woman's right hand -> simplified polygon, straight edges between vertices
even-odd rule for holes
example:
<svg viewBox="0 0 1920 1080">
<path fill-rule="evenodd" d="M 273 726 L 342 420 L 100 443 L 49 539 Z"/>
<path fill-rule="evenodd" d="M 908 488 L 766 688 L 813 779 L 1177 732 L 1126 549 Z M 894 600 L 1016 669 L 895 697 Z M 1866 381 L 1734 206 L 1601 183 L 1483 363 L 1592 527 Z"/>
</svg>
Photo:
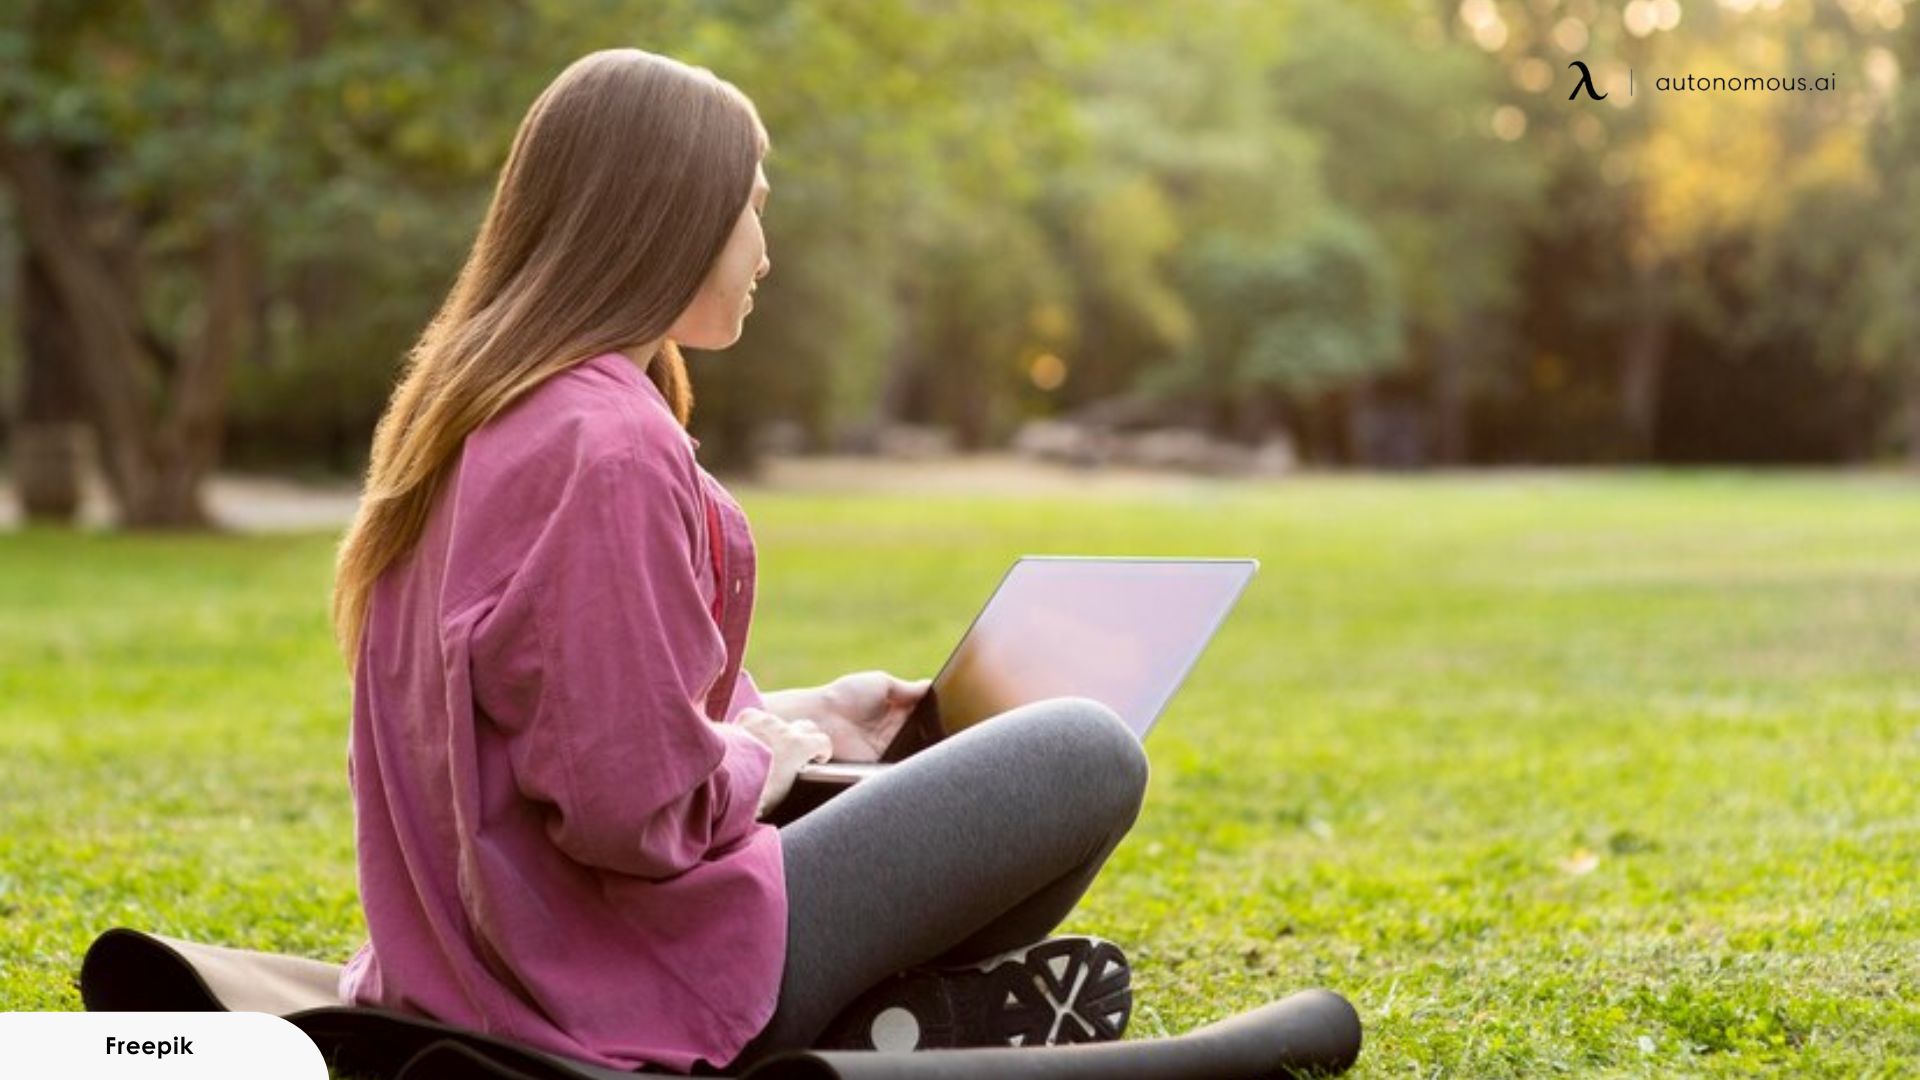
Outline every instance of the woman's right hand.
<svg viewBox="0 0 1920 1080">
<path fill-rule="evenodd" d="M 808 763 L 829 761 L 832 754 L 832 740 L 813 722 L 805 719 L 787 720 L 762 710 L 749 707 L 741 710 L 735 721 L 743 730 L 769 748 L 773 757 L 758 804 L 757 816 L 763 818 L 789 794 L 799 770 Z"/>
</svg>

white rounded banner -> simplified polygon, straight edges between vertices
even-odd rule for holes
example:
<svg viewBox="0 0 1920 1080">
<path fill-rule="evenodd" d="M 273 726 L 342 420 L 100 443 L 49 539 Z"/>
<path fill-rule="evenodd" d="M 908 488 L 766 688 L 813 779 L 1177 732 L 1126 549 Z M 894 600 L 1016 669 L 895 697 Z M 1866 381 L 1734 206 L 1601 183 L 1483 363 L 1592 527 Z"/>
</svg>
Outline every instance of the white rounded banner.
<svg viewBox="0 0 1920 1080">
<path fill-rule="evenodd" d="M 166 1078 L 170 1080 L 328 1080 L 328 1073 L 318 1048 L 304 1033 L 283 1018 L 265 1013 L 235 1012 L 0 1012 L 0 1046 L 4 1046 L 6 1076 L 58 1077 L 62 1080 L 131 1080 L 135 1078 Z"/>
</svg>

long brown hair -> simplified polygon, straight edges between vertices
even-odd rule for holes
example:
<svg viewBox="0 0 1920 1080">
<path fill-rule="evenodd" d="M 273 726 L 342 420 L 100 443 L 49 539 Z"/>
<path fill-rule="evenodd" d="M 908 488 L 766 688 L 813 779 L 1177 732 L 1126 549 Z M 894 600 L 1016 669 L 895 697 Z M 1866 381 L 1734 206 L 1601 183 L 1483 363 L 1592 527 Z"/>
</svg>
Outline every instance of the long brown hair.
<svg viewBox="0 0 1920 1080">
<path fill-rule="evenodd" d="M 663 340 L 673 322 L 691 304 L 746 205 L 769 140 L 751 102 L 736 88 L 706 70 L 632 48 L 595 52 L 571 64 L 536 99 L 518 129 L 477 238 L 444 303 L 408 354 L 403 374 L 377 426 L 359 510 L 338 551 L 332 610 L 335 632 L 350 670 L 354 667 L 374 582 L 416 544 L 441 486 L 467 434 L 547 378 L 593 356 Z M 635 356 L 685 425 L 693 402 L 684 363 L 675 344 L 667 339 L 653 357 Z"/>
</svg>

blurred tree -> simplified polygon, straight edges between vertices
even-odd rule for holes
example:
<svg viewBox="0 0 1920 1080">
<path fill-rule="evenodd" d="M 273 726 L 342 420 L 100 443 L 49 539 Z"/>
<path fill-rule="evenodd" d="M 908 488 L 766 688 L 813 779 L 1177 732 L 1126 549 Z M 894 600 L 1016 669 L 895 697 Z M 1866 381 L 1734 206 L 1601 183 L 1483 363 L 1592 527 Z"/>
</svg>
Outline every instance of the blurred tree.
<svg viewBox="0 0 1920 1080">
<path fill-rule="evenodd" d="M 1724 294 L 1713 286 L 1715 260 L 1746 238 L 1776 230 L 1785 215 L 1799 158 L 1787 141 L 1787 114 L 1794 104 L 1785 94 L 1725 94 L 1708 108 L 1688 98 L 1653 94 L 1643 107 L 1653 114 L 1646 134 L 1635 148 L 1627 253 L 1632 274 L 1629 298 L 1631 318 L 1622 356 L 1621 413 L 1635 458 L 1652 459 L 1657 449 L 1661 394 L 1674 320 L 1686 317 L 1724 335 L 1737 315 L 1716 302 Z M 1745 67 L 1723 48 L 1668 36 L 1664 63 L 1679 71 L 1735 72 Z M 1764 71 L 1795 70 L 1782 55 L 1753 54 Z"/>
<path fill-rule="evenodd" d="M 1016 384 L 1009 377 L 1021 339 L 1010 323 L 1025 316 L 1003 279 L 1030 269 L 1045 279 L 1050 254 L 1031 237 L 1025 217 L 1050 172 L 1077 148 L 1065 83 L 1099 34 L 1119 18 L 1090 3 L 1036 5 L 1005 0 L 957 6 L 822 0 L 764 16 L 706 23 L 677 55 L 715 67 L 754 98 L 773 137 L 769 242 L 775 267 L 749 332 L 721 363 L 699 365 L 695 383 L 706 403 L 697 422 L 723 465 L 749 462 L 752 430 L 771 413 L 787 412 L 823 440 L 867 438 L 878 427 L 902 419 L 964 423 L 969 443 L 998 432 Z M 963 303 L 961 296 L 996 305 L 955 321 L 928 305 Z"/>
<path fill-rule="evenodd" d="M 260 464 L 280 466 L 307 460 L 341 472 L 358 471 L 402 357 L 438 304 L 471 243 L 518 121 L 539 89 L 618 15 L 607 4 L 578 4 L 564 20 L 525 4 L 489 9 L 431 4 L 367 5 L 335 0 L 306 0 L 276 10 L 280 25 L 261 30 L 278 50 L 286 81 L 278 123 L 256 151 L 272 157 L 279 181 L 299 199 L 268 198 L 264 210 L 271 225 L 262 285 L 261 336 L 250 362 L 236 372 L 231 422 L 242 449 Z"/>
<path fill-rule="evenodd" d="M 1442 5 L 1443 19 L 1503 59 L 1524 124 L 1515 125 L 1551 177 L 1552 209 L 1531 226 L 1526 312 L 1518 329 L 1530 346 L 1506 392 L 1511 417 L 1559 417 L 1572 457 L 1666 458 L 1677 452 L 1773 461 L 1776 451 L 1799 455 L 1848 438 L 1863 409 L 1842 405 L 1824 420 L 1826 435 L 1787 435 L 1768 412 L 1805 402 L 1807 389 L 1787 374 L 1792 352 L 1854 357 L 1862 314 L 1835 297 L 1886 237 L 1839 223 L 1875 220 L 1860 121 L 1872 81 L 1861 68 L 1885 30 L 1888 5 L 1726 2 L 1682 6 L 1662 0 L 1634 0 L 1618 8 L 1580 3 L 1527 3 L 1463 0 Z M 1838 91 L 1662 90 L 1658 80 L 1702 76 L 1814 77 L 1837 70 L 1842 74 Z M 1664 399 L 1677 388 L 1704 405 L 1714 398 L 1709 382 L 1764 354 L 1775 369 L 1772 389 L 1744 385 L 1738 398 L 1720 395 L 1723 406 L 1670 415 Z M 1608 101 L 1565 100 L 1573 78 L 1566 63 L 1587 59 Z M 1615 342 L 1603 386 L 1582 374 L 1594 342 Z M 1612 437 L 1591 423 L 1594 405 L 1610 400 L 1617 416 Z M 1856 395 L 1866 382 L 1848 376 L 1831 396 Z M 1682 337 L 1690 367 L 1672 365 Z M 1631 66 L 1638 93 L 1625 93 Z M 1784 435 L 1769 447 L 1769 427 Z"/>
<path fill-rule="evenodd" d="M 67 315 L 43 261 L 23 254 L 17 261 L 21 388 L 18 419 L 12 431 L 11 452 L 14 480 L 22 512 L 31 521 L 68 526 L 76 521 L 82 498 L 83 391 L 77 380 L 73 322 Z"/>
<path fill-rule="evenodd" d="M 1534 155 L 1515 142 L 1525 123 L 1501 115 L 1502 70 L 1461 34 L 1423 43 L 1405 4 L 1383 3 L 1372 6 L 1304 5 L 1284 62 L 1274 74 L 1280 107 L 1289 117 L 1325 138 L 1321 170 L 1334 201 L 1379 237 L 1405 338 L 1359 378 L 1409 363 L 1422 375 L 1433 418 L 1433 453 L 1444 462 L 1463 462 L 1469 455 L 1468 405 L 1501 367 L 1504 347 L 1492 330 L 1508 321 L 1519 297 L 1518 263 L 1525 231 L 1538 223 L 1545 179 Z"/>
<path fill-rule="evenodd" d="M 1174 258 L 1184 238 L 1178 209 L 1157 175 L 1122 165 L 1122 153 L 1097 155 L 1077 168 L 1064 170 L 1052 180 L 1041 213 L 1072 294 L 1064 311 L 1043 313 L 1057 322 L 1059 337 L 1071 336 L 1071 345 L 1044 353 L 1060 360 L 1058 380 L 1039 388 L 1064 410 L 1125 394 L 1150 366 L 1189 346 L 1194 330 L 1191 310 L 1170 276 Z"/>
<path fill-rule="evenodd" d="M 1710 286 L 1691 318 L 1722 350 L 1746 357 L 1790 347 L 1824 368 L 1839 391 L 1839 411 L 1826 425 L 1837 452 L 1859 457 L 1871 452 L 1876 417 L 1894 412 L 1865 399 L 1877 385 L 1903 389 L 1920 327 L 1912 301 L 1920 292 L 1920 265 L 1913 256 L 1915 199 L 1920 193 L 1908 179 L 1920 154 L 1896 93 L 1900 60 L 1885 44 L 1885 8 L 1757 10 L 1723 28 L 1726 52 L 1690 61 L 1688 67 L 1725 71 L 1756 67 L 1767 72 L 1843 71 L 1836 91 L 1743 96 L 1730 105 L 1715 101 L 1713 132 L 1704 132 L 1697 107 L 1672 121 L 1648 145 L 1668 158 L 1684 156 L 1689 164 L 1667 183 L 1671 215 L 1683 218 L 1710 260 L 1698 276 Z M 1810 388 L 1783 405 L 1799 413 L 1819 407 L 1820 390 Z M 1805 423 L 1797 415 L 1777 422 L 1784 431 Z M 1726 122 L 1728 107 L 1740 111 L 1735 123 Z"/>
<path fill-rule="evenodd" d="M 770 420 L 798 420 L 814 445 L 860 445 L 900 420 L 954 427 L 967 445 L 995 443 L 1021 418 L 1125 397 L 1163 422 L 1212 414 L 1249 439 L 1279 423 L 1313 432 L 1317 454 L 1344 456 L 1367 415 L 1416 408 L 1438 458 L 1665 456 L 1678 424 L 1689 454 L 1747 454 L 1809 379 L 1828 387 L 1791 445 L 1819 448 L 1891 410 L 1848 401 L 1890 386 L 1917 403 L 1912 110 L 1899 91 L 1916 58 L 1903 5 L 1569 0 L 1381 0 L 1143 4 L 817 0 L 774 6 L 715 0 L 528 0 L 500 7 L 310 0 L 265 7 L 232 0 L 21 0 L 0 15 L 0 178 L 22 246 L 43 254 L 70 323 L 84 396 L 125 521 L 198 521 L 197 480 L 219 458 L 223 431 L 246 462 L 357 469 L 400 359 L 452 279 L 525 104 L 565 63 L 589 49 L 631 43 L 710 66 L 755 98 L 773 136 L 769 233 L 775 269 L 744 339 L 724 357 L 695 357 L 696 429 L 716 466 L 747 463 Z M 1709 67 L 1748 72 L 1843 70 L 1841 93 L 1649 95 L 1650 78 Z M 1755 357 L 1779 374 L 1738 409 L 1709 414 L 1712 380 Z M 1567 102 L 1566 61 L 1587 56 L 1610 100 Z M 1640 94 L 1618 94 L 1629 62 L 1639 71 Z M 1664 407 L 1677 387 L 1692 412 Z"/>
<path fill-rule="evenodd" d="M 155 13 L 144 18 L 132 8 L 42 3 L 17 11 L 0 32 L 0 97 L 7 109 L 0 135 L 0 173 L 11 190 L 31 257 L 43 264 L 78 347 L 74 351 L 107 473 L 126 524 L 136 526 L 204 525 L 198 484 L 217 458 L 226 375 L 252 329 L 258 241 L 242 147 L 237 140 L 207 140 L 177 126 L 182 114 L 203 109 L 237 123 L 250 115 L 240 87 L 184 84 L 172 72 L 199 69 L 229 27 Z M 198 297 L 159 326 L 142 307 L 147 280 L 140 249 L 146 244 L 199 280 Z M 126 45 L 145 30 L 163 30 L 145 55 Z M 157 131 L 166 137 L 139 145 L 135 136 Z"/>
<path fill-rule="evenodd" d="M 1493 109 L 1494 71 L 1475 49 L 1413 38 L 1404 6 L 1384 3 L 1368 8 L 1306 3 L 1284 9 L 1227 7 L 1233 17 L 1170 28 L 1140 51 L 1150 59 L 1127 70 L 1152 72 L 1125 109 L 1101 102 L 1114 122 L 1113 158 L 1139 163 L 1167 194 L 1177 225 L 1166 263 L 1178 273 L 1180 314 L 1155 319 L 1183 362 L 1154 373 L 1142 384 L 1161 392 L 1214 385 L 1215 413 L 1249 439 L 1287 412 L 1292 425 L 1318 430 L 1317 453 L 1342 454 L 1351 440 L 1332 433 L 1359 429 L 1382 377 L 1416 363 L 1438 415 L 1436 449 L 1447 460 L 1465 455 L 1468 397 L 1496 350 L 1487 332 L 1510 308 L 1520 239 L 1538 198 L 1539 178 L 1521 149 L 1498 139 L 1485 120 Z M 1340 287 L 1306 288 L 1302 273 L 1325 274 Z M 1349 414 L 1330 424 L 1329 408 Z"/>
<path fill-rule="evenodd" d="M 1200 328 L 1195 348 L 1214 396 L 1218 426 L 1251 440 L 1275 428 L 1276 410 L 1291 409 L 1291 427 L 1309 433 L 1308 448 L 1327 458 L 1339 453 L 1337 438 L 1316 422 L 1316 408 L 1329 392 L 1356 385 L 1402 358 L 1401 309 L 1391 284 L 1389 261 L 1371 231 L 1349 217 L 1331 211 L 1303 231 L 1278 244 L 1250 245 L 1217 235 L 1190 258 L 1187 279 Z"/>
<path fill-rule="evenodd" d="M 306 0 L 271 7 L 213 0 L 164 5 L 28 0 L 0 21 L 0 167 L 30 250 L 44 261 L 72 325 L 88 410 L 123 524 L 136 527 L 203 526 L 200 482 L 218 461 L 235 369 L 246 419 L 292 441 L 318 427 L 336 445 L 335 464 L 353 465 L 382 402 L 401 353 L 456 270 L 520 111 L 579 43 L 604 33 L 614 9 L 571 8 L 565 21 L 530 4 L 485 11 L 427 3 L 381 6 Z"/>
<path fill-rule="evenodd" d="M 1096 151 L 1052 182 L 1046 212 L 1074 281 L 1077 341 L 1062 402 L 1074 406 L 1123 394 L 1172 406 L 1191 401 L 1254 438 L 1281 420 L 1272 406 L 1283 395 L 1306 391 L 1306 383 L 1287 376 L 1287 344 L 1269 337 L 1257 360 L 1249 349 L 1248 319 L 1305 314 L 1282 310 L 1302 300 L 1284 265 L 1290 254 L 1311 260 L 1309 231 L 1327 203 L 1316 172 L 1312 139 L 1278 113 L 1269 78 L 1285 37 L 1288 15 L 1265 5 L 1226 4 L 1205 21 L 1164 10 L 1151 30 L 1110 49 L 1086 75 L 1079 114 Z M 1232 282 L 1234 302 L 1255 304 L 1257 314 L 1232 309 L 1204 293 Z M 1208 325 L 1224 313 L 1232 324 Z"/>
<path fill-rule="evenodd" d="M 1877 100 L 1871 146 L 1877 182 L 1866 196 L 1850 203 L 1869 219 L 1864 228 L 1878 240 L 1867 247 L 1856 294 L 1858 302 L 1837 309 L 1857 312 L 1858 344 L 1855 366 L 1892 372 L 1894 385 L 1902 392 L 1906 460 L 1913 469 L 1920 469 L 1920 104 L 1912 90 L 1912 73 L 1920 71 L 1920 17 L 1905 21 L 1890 46 L 1865 53 L 1866 82 Z"/>
</svg>

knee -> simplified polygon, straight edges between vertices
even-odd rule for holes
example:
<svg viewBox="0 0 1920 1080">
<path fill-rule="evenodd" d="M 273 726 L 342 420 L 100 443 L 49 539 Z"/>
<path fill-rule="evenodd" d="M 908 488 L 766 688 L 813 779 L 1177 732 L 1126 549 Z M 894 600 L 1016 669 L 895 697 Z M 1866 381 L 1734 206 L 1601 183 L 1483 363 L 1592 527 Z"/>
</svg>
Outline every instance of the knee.
<svg viewBox="0 0 1920 1080">
<path fill-rule="evenodd" d="M 1095 700 L 1082 697 L 1064 697 L 1048 702 L 1055 714 L 1048 726 L 1061 742 L 1062 757 L 1071 763 L 1064 773 L 1082 778 L 1083 788 L 1124 827 L 1129 826 L 1138 815 L 1148 781 L 1148 761 L 1139 739 L 1111 708 Z"/>
</svg>

